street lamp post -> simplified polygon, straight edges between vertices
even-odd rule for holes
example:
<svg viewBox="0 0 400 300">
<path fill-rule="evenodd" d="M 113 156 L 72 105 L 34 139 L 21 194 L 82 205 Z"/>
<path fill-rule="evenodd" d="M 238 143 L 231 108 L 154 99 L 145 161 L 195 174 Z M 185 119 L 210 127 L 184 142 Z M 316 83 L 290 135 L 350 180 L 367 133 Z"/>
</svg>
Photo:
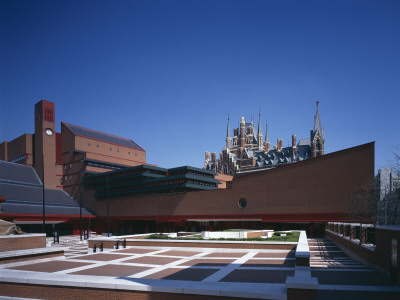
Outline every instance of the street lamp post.
<svg viewBox="0 0 400 300">
<path fill-rule="evenodd" d="M 108 173 L 106 178 L 107 180 L 107 235 L 109 238 L 110 234 L 109 223 L 110 223 L 109 216 L 109 184 Z"/>
<path fill-rule="evenodd" d="M 80 201 L 79 199 L 80 205 L 80 240 L 82 243 L 82 170 L 79 174 L 79 193 Z"/>
<path fill-rule="evenodd" d="M 44 173 L 45 172 L 44 165 L 44 156 L 42 153 L 42 185 L 43 183 L 42 188 L 43 212 L 43 226 L 42 230 L 46 235 L 46 231 L 45 214 L 45 187 L 44 182 L 45 178 Z"/>
</svg>

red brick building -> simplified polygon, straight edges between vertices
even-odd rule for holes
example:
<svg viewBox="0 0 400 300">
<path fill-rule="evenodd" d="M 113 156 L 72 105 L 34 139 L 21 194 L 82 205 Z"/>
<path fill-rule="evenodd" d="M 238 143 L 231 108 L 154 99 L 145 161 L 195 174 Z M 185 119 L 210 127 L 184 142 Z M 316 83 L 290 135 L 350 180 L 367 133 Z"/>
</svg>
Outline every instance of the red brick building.
<svg viewBox="0 0 400 300">
<path fill-rule="evenodd" d="M 122 234 L 177 230 L 195 230 L 237 228 L 272 228 L 279 229 L 302 228 L 308 230 L 310 234 L 321 232 L 325 222 L 348 220 L 353 192 L 374 177 L 374 142 L 324 155 L 323 147 L 324 137 L 319 118 L 318 107 L 308 146 L 310 153 L 309 159 L 297 159 L 300 145 L 295 142 L 289 150 L 283 147 L 268 151 L 268 140 L 261 151 L 265 157 L 274 151 L 280 155 L 287 150 L 294 163 L 283 163 L 266 168 L 259 168 L 258 172 L 242 173 L 237 177 L 215 173 L 211 170 L 186 167 L 163 169 L 146 163 L 146 152 L 131 140 L 62 122 L 60 133 L 55 132 L 55 116 L 54 103 L 43 100 L 35 105 L 35 133 L 22 135 L 14 140 L 0 144 L 0 160 L 15 162 L 2 163 L 9 165 L 23 164 L 34 167 L 38 177 L 44 181 L 44 187 L 50 191 L 63 191 L 74 198 L 75 208 L 68 216 L 62 213 L 65 209 L 56 198 L 53 205 L 60 204 L 53 217 L 72 225 L 75 233 L 79 227 L 75 220 L 80 217 L 76 210 L 81 200 L 86 209 L 84 227 L 99 232 L 107 232 L 106 220 L 108 215 L 110 220 L 110 231 L 115 234 Z M 21 199 L 12 199 L 27 184 L 22 182 L 10 192 L 8 175 L 1 176 L 2 165 L 0 165 L 0 193 L 5 199 L 0 217 L 12 220 L 28 216 L 39 221 L 42 216 L 38 210 L 39 200 L 21 198 L 26 194 L 20 194 Z M 244 129 L 236 137 L 244 137 L 243 145 L 237 144 L 237 151 L 245 151 L 250 132 L 243 121 Z M 261 148 L 261 132 L 259 128 L 256 147 Z M 27 205 L 29 201 L 36 203 L 35 213 L 29 213 L 33 208 Z M 36 189 L 41 185 L 35 181 Z M 70 208 L 74 204 L 63 205 Z"/>
<path fill-rule="evenodd" d="M 256 129 L 254 121 L 246 122 L 243 116 L 240 121 L 240 127 L 233 129 L 233 140 L 231 137 L 229 117 L 228 118 L 227 132 L 225 140 L 225 148 L 220 152 L 219 159 L 217 159 L 217 153 L 205 152 L 205 162 L 203 168 L 209 170 L 213 170 L 219 173 L 234 175 L 234 174 L 247 173 L 301 161 L 324 154 L 324 145 L 325 141 L 324 132 L 321 125 L 319 110 L 319 102 L 317 101 L 316 113 L 314 117 L 314 126 L 310 133 L 310 139 L 302 139 L 296 144 L 296 135 L 292 135 L 291 146 L 283 147 L 283 139 L 278 139 L 276 144 L 272 149 L 268 136 L 268 125 L 266 128 L 265 140 L 263 142 L 263 136 L 261 122 L 261 115 L 259 114 L 258 130 Z"/>
</svg>

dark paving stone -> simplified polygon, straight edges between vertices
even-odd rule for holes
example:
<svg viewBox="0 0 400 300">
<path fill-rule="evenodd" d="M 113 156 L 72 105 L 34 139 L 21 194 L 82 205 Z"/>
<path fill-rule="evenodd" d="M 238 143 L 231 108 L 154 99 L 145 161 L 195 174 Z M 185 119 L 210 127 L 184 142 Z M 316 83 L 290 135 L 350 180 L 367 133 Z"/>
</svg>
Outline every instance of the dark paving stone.
<svg viewBox="0 0 400 300">
<path fill-rule="evenodd" d="M 201 281 L 219 270 L 215 269 L 197 269 L 187 268 L 185 269 L 167 269 L 150 275 L 145 278 L 155 279 L 176 280 Z"/>
<path fill-rule="evenodd" d="M 200 267 L 209 266 L 226 266 L 235 261 L 232 259 L 194 259 L 180 264 L 180 266 L 202 266 Z"/>
<path fill-rule="evenodd" d="M 174 262 L 180 259 L 181 258 L 171 258 L 161 257 L 149 256 L 145 256 L 143 257 L 135 258 L 130 260 L 126 260 L 123 262 L 132 263 L 149 264 L 160 265 L 164 265 L 169 263 Z"/>
<path fill-rule="evenodd" d="M 202 252 L 198 252 L 180 251 L 174 251 L 172 250 L 170 251 L 159 253 L 159 255 L 173 256 L 177 256 L 188 257 L 198 254 Z"/>
<path fill-rule="evenodd" d="M 240 266 L 243 267 L 294 267 L 295 265 L 295 260 L 272 260 L 254 259 L 250 259 L 245 262 L 245 263 Z"/>
<path fill-rule="evenodd" d="M 311 273 L 313 277 L 317 277 L 319 284 L 336 285 L 361 285 L 382 286 L 386 286 L 395 284 L 391 280 L 380 273 L 375 271 L 322 271 L 312 270 Z"/>
<path fill-rule="evenodd" d="M 339 257 L 346 258 L 347 256 L 342 252 L 331 252 L 320 251 L 316 252 L 310 252 L 310 257 L 314 257 L 329 258 Z"/>
<path fill-rule="evenodd" d="M 43 262 L 39 263 L 7 268 L 9 269 L 22 270 L 40 272 L 50 272 L 48 273 L 55 272 L 84 266 L 93 265 L 90 263 L 74 262 L 66 260 L 57 260 L 55 261 Z"/>
<path fill-rule="evenodd" d="M 254 258 L 294 258 L 295 256 L 295 252 L 293 251 L 289 252 L 279 253 L 259 253 L 254 256 Z"/>
<path fill-rule="evenodd" d="M 119 250 L 118 253 L 125 253 L 140 254 L 144 254 L 152 252 L 159 250 L 160 249 L 143 249 L 127 248 L 129 249 Z"/>
<path fill-rule="evenodd" d="M 74 257 L 74 259 L 86 260 L 99 261 L 110 261 L 127 257 L 131 257 L 129 256 L 131 255 L 108 254 L 110 253 L 96 253 L 98 254 L 93 254 L 89 255 L 81 256 Z"/>
<path fill-rule="evenodd" d="M 106 265 L 83 270 L 71 273 L 69 274 L 80 275 L 84 275 L 103 276 L 126 277 L 149 269 L 151 268 L 143 267 L 131 266 L 121 265 L 110 264 Z"/>
<path fill-rule="evenodd" d="M 208 254 L 202 257 L 230 257 L 239 258 L 243 256 L 248 253 L 238 253 L 220 252 L 215 252 Z"/>
<path fill-rule="evenodd" d="M 244 270 L 236 269 L 222 279 L 221 282 L 241 282 L 264 283 L 285 283 L 287 276 L 293 276 L 295 271 L 283 271 L 279 270 L 275 271 L 267 270 Z"/>
<path fill-rule="evenodd" d="M 309 246 L 310 251 L 329 251 L 327 252 L 332 251 L 340 251 L 342 250 L 338 247 L 329 247 L 313 246 Z"/>
<path fill-rule="evenodd" d="M 378 291 L 380 292 L 364 291 L 350 291 L 344 290 L 346 291 L 328 290 L 317 290 L 317 300 L 338 300 L 336 299 L 344 300 L 354 300 L 358 299 L 367 300 L 396 300 L 400 299 L 400 292 L 386 292 Z"/>
</svg>

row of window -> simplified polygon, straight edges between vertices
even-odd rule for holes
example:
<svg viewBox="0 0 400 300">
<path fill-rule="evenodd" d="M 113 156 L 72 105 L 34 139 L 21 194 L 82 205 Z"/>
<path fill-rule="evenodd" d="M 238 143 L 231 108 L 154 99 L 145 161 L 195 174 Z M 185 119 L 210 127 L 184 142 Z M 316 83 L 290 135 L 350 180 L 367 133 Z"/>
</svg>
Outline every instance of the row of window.
<svg viewBox="0 0 400 300">
<path fill-rule="evenodd" d="M 120 167 L 119 167 L 111 165 L 107 165 L 99 163 L 89 162 L 86 164 L 90 166 L 105 168 L 108 169 L 113 169 L 117 170 L 122 168 Z"/>
<path fill-rule="evenodd" d="M 11 162 L 15 163 L 23 160 L 26 159 L 27 155 L 26 154 L 19 156 L 8 161 Z"/>
<path fill-rule="evenodd" d="M 111 151 L 114 149 L 111 147 L 109 147 L 109 150 Z M 96 144 L 96 148 L 99 148 L 99 146 L 100 145 Z M 88 146 L 91 147 L 91 143 L 88 143 Z M 130 153 L 132 152 L 128 151 L 128 155 L 132 154 Z M 135 151 L 134 155 L 137 156 L 137 154 Z M 116 151 L 119 152 L 119 151 L 118 147 Z"/>
</svg>

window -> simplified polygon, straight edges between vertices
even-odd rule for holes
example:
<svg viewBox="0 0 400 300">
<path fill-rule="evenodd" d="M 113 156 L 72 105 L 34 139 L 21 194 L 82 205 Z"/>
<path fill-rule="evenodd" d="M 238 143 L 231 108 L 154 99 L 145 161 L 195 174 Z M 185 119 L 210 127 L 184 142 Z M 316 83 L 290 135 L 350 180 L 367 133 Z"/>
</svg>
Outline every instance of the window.
<svg viewBox="0 0 400 300">
<path fill-rule="evenodd" d="M 69 164 L 69 168 L 71 169 L 72 168 L 72 164 Z"/>
<path fill-rule="evenodd" d="M 112 148 L 110 146 L 109 150 L 112 151 Z"/>
<path fill-rule="evenodd" d="M 130 155 L 130 152 L 128 152 L 128 155 Z"/>
<path fill-rule="evenodd" d="M 70 179 L 72 179 L 72 175 L 70 175 Z"/>
<path fill-rule="evenodd" d="M 89 148 L 91 145 L 91 143 L 88 143 Z"/>
<path fill-rule="evenodd" d="M 65 176 L 64 178 L 65 182 L 68 178 L 68 176 Z"/>
<path fill-rule="evenodd" d="M 97 148 L 99 148 L 99 145 L 96 145 Z"/>
<path fill-rule="evenodd" d="M 117 152 L 119 152 L 119 149 L 117 149 Z"/>
<path fill-rule="evenodd" d="M 64 165 L 64 169 L 66 170 L 67 169 L 67 165 Z"/>
<path fill-rule="evenodd" d="M 247 200 L 245 198 L 241 198 L 238 203 L 239 207 L 241 208 L 245 208 L 247 205 Z"/>
</svg>

